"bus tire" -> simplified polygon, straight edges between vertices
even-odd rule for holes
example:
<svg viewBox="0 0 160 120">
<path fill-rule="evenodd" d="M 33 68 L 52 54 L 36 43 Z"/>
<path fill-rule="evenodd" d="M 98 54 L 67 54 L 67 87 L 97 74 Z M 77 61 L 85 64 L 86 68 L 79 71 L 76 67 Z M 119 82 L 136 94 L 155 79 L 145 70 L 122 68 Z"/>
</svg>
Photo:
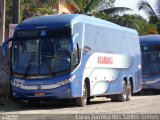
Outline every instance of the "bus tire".
<svg viewBox="0 0 160 120">
<path fill-rule="evenodd" d="M 91 99 L 90 97 L 87 97 L 87 104 L 89 104 Z"/>
<path fill-rule="evenodd" d="M 125 81 L 123 81 L 122 86 L 122 93 L 118 95 L 117 96 L 118 101 L 121 102 L 125 102 L 127 97 L 127 86 Z"/>
<path fill-rule="evenodd" d="M 111 96 L 110 97 L 112 102 L 117 102 L 118 101 L 117 96 L 118 95 L 113 95 Z"/>
<path fill-rule="evenodd" d="M 88 103 L 90 99 L 88 98 L 88 94 L 86 82 L 84 83 L 83 92 L 83 96 L 79 98 L 76 98 L 76 105 L 80 107 L 83 107 L 87 105 L 87 101 Z"/>
<path fill-rule="evenodd" d="M 131 100 L 132 92 L 131 82 L 129 81 L 127 86 L 127 90 L 126 101 L 130 101 Z"/>
</svg>

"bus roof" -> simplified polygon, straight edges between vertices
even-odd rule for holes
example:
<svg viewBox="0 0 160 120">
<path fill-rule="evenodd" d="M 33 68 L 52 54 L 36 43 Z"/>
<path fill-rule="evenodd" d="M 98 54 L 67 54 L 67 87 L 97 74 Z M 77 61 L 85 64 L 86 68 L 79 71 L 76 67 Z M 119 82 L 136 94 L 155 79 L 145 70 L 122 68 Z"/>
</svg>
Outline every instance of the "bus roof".
<svg viewBox="0 0 160 120">
<path fill-rule="evenodd" d="M 140 36 L 140 44 L 143 45 L 147 45 L 160 44 L 160 35 L 146 35 L 144 36 Z"/>
<path fill-rule="evenodd" d="M 39 28 L 58 28 L 70 26 L 70 24 L 76 23 L 78 21 L 84 22 L 84 21 L 89 23 L 96 24 L 102 24 L 104 27 L 104 25 L 111 26 L 124 31 L 130 31 L 135 32 L 135 30 L 134 30 L 120 26 L 111 22 L 99 19 L 94 17 L 78 14 L 58 14 L 56 15 L 48 15 L 40 16 L 29 18 L 25 20 L 17 26 L 17 29 L 25 30 L 29 30 Z"/>
</svg>

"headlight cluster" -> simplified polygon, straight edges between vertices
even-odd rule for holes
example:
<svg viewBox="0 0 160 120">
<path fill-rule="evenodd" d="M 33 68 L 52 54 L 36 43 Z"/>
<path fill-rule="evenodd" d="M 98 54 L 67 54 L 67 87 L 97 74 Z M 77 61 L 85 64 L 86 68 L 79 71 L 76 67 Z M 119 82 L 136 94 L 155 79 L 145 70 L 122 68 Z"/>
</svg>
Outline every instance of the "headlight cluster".
<svg viewBox="0 0 160 120">
<path fill-rule="evenodd" d="M 71 78 L 64 80 L 60 82 L 48 85 L 42 85 L 40 86 L 44 89 L 51 89 L 56 88 L 69 83 L 73 81 L 76 77 L 76 75 L 73 75 Z M 24 80 L 16 79 L 16 78 L 12 80 L 14 81 L 11 81 L 12 86 L 17 87 L 24 89 L 36 89 L 37 91 L 37 85 L 33 86 L 26 86 L 24 85 L 25 81 Z"/>
<path fill-rule="evenodd" d="M 13 81 L 12 85 L 16 87 L 22 87 L 23 85 L 24 84 L 14 83 Z"/>
<path fill-rule="evenodd" d="M 68 84 L 68 83 L 73 81 L 76 77 L 76 75 L 73 75 L 72 77 L 63 81 L 56 83 L 58 85 L 63 85 Z"/>
<path fill-rule="evenodd" d="M 13 79 L 15 80 L 11 81 L 11 84 L 16 87 L 22 87 L 25 82 L 24 80 L 17 79 Z"/>
</svg>

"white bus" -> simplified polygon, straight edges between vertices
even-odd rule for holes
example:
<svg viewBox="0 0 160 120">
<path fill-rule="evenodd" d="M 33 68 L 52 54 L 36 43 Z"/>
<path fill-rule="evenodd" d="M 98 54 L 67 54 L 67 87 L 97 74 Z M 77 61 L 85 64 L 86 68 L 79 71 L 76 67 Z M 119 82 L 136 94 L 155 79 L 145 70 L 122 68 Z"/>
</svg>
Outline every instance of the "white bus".
<svg viewBox="0 0 160 120">
<path fill-rule="evenodd" d="M 37 103 L 41 100 L 48 99 L 60 99 L 71 98 L 75 99 L 78 106 L 85 106 L 93 96 L 106 96 L 110 97 L 112 101 L 121 101 L 123 102 L 131 99 L 131 94 L 141 90 L 141 60 L 139 38 L 137 31 L 127 28 L 93 17 L 83 15 L 73 14 L 69 15 L 65 14 L 66 15 L 50 15 L 31 18 L 25 20 L 17 26 L 13 38 L 10 39 L 3 44 L 3 53 L 5 53 L 5 49 L 8 42 L 12 40 L 11 55 L 11 96 L 16 99 L 20 99 L 27 100 L 31 103 Z"/>
</svg>

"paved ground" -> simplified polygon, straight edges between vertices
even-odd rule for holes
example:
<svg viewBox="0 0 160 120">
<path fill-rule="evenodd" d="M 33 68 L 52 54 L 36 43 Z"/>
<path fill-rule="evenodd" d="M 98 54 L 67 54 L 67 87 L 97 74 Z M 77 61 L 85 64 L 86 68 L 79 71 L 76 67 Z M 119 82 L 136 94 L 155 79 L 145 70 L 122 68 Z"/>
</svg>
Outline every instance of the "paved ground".
<svg viewBox="0 0 160 120">
<path fill-rule="evenodd" d="M 115 114 L 125 114 L 123 115 L 130 114 L 158 114 L 160 115 L 160 94 L 154 95 L 156 94 L 150 93 L 144 93 L 139 96 L 132 96 L 132 100 L 131 101 L 123 102 L 111 102 L 110 99 L 106 98 L 98 98 L 92 99 L 90 104 L 85 107 L 79 107 L 75 106 L 74 101 L 62 101 L 46 102 L 42 102 L 39 107 L 31 107 L 25 102 L 13 103 L 7 102 L 4 104 L 0 104 L 0 110 L 2 118 L 3 116 L 4 118 L 7 113 L 7 115 L 18 114 L 19 120 L 22 116 L 24 120 L 32 119 L 29 117 L 33 117 L 34 119 L 43 120 L 49 120 L 53 119 L 57 117 L 65 120 L 74 118 L 77 119 L 88 119 L 95 118 L 93 119 L 100 117 L 101 116 L 92 116 L 97 114 L 101 114 L 105 115 L 110 114 L 114 115 Z M 124 118 L 130 117 L 135 119 L 137 117 L 137 119 L 143 117 L 144 119 L 148 118 L 157 119 L 155 120 L 160 119 L 160 116 L 152 115 L 150 116 L 135 116 L 131 115 L 133 116 L 123 116 L 123 118 L 126 117 Z M 33 114 L 31 115 L 23 115 L 25 114 Z M 12 117 L 17 117 L 15 116 L 9 116 Z M 73 114 L 72 116 L 69 114 Z M 104 116 L 102 117 L 106 117 L 108 116 Z M 120 119 L 122 118 L 118 118 L 116 119 Z M 0 120 L 1 120 L 1 117 L 0 116 Z M 61 115 L 58 114 L 63 114 Z M 84 115 L 81 114 L 86 114 Z"/>
</svg>

